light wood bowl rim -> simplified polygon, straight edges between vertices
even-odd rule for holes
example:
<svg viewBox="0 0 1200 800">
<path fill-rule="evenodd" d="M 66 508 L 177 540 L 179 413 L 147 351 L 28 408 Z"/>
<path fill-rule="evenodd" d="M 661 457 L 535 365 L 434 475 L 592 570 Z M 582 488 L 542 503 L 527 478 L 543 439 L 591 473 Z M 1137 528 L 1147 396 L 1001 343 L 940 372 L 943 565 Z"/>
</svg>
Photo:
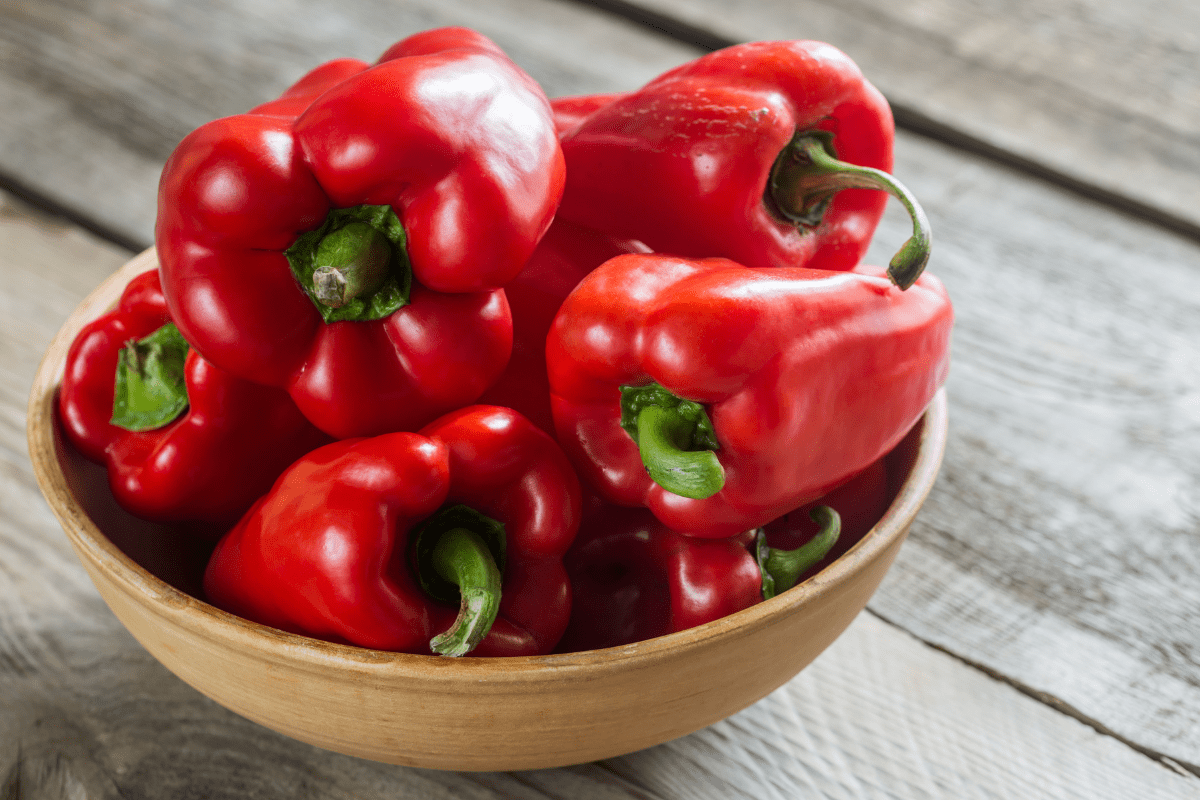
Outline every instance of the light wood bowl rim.
<svg viewBox="0 0 1200 800">
<path fill-rule="evenodd" d="M 27 434 L 31 460 L 39 486 L 79 556 L 135 594 L 164 621 L 231 647 L 245 648 L 288 667 L 327 675 L 331 667 L 351 674 L 402 679 L 407 676 L 428 680 L 517 684 L 579 679 L 598 670 L 614 672 L 640 669 L 666 659 L 680 658 L 684 652 L 747 636 L 782 616 L 790 615 L 842 583 L 904 535 L 932 487 L 940 467 L 947 437 L 948 417 L 945 389 L 939 391 L 924 415 L 920 444 L 910 473 L 884 516 L 852 549 L 808 581 L 772 599 L 698 627 L 625 646 L 575 653 L 528 657 L 456 659 L 382 651 L 321 641 L 282 631 L 237 617 L 176 589 L 148 572 L 113 544 L 83 510 L 71 492 L 56 455 L 53 428 L 55 394 L 62 375 L 67 349 L 82 327 L 113 306 L 130 277 L 158 266 L 152 247 L 138 254 L 103 282 L 71 314 L 52 341 L 35 375 L 28 407 Z"/>
</svg>

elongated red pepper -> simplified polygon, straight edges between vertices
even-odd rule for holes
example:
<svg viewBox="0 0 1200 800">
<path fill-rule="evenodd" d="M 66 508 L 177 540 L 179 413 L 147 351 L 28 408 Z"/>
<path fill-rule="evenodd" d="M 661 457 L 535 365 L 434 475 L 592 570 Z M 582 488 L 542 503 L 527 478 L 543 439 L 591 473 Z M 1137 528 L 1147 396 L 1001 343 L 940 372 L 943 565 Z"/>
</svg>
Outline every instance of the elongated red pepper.
<svg viewBox="0 0 1200 800">
<path fill-rule="evenodd" d="M 888 452 L 917 420 L 947 375 L 953 309 L 941 283 L 929 274 L 905 292 L 892 285 L 879 268 L 863 266 L 849 272 L 796 269 L 753 270 L 724 259 L 689 260 L 666 256 L 633 254 L 613 258 L 587 276 L 561 306 L 548 339 L 546 353 L 558 439 L 585 479 L 612 503 L 648 506 L 668 527 L 694 535 L 721 537 L 757 527 L 833 489 Z"/>
<path fill-rule="evenodd" d="M 384 650 L 453 655 L 532 655 L 551 651 L 563 632 L 570 614 L 570 587 L 561 561 L 575 534 L 580 520 L 580 486 L 568 462 L 553 440 L 516 412 L 500 407 L 474 406 L 448 414 L 416 433 L 404 432 L 334 443 L 298 460 L 217 546 L 206 571 L 205 592 L 214 604 L 249 619 L 305 635 Z"/>
<path fill-rule="evenodd" d="M 583 525 L 566 561 L 574 593 L 570 623 L 557 649 L 560 653 L 619 646 L 695 627 L 745 609 L 792 587 L 816 571 L 840 536 L 840 519 L 828 505 L 811 510 L 820 530 L 793 551 L 769 547 L 761 530 L 715 540 L 688 536 L 667 528 L 645 509 L 621 507 L 593 498 L 588 501 Z"/>
<path fill-rule="evenodd" d="M 344 58 L 318 67 L 278 99 L 243 114 L 209 122 L 185 138 L 166 163 L 160 186 L 156 239 L 168 303 L 183 335 L 212 362 L 242 377 L 286 388 L 312 422 L 336 437 L 415 429 L 448 410 L 473 401 L 501 373 L 511 349 L 511 318 L 501 287 L 518 273 L 550 223 L 563 187 L 563 164 L 548 103 L 539 86 L 485 37 L 463 28 L 446 28 L 411 36 L 388 49 L 374 65 Z"/>
<path fill-rule="evenodd" d="M 198 520 L 229 523 L 237 519 L 293 460 L 330 440 L 306 420 L 284 391 L 238 379 L 207 362 L 180 337 L 170 319 L 156 270 L 137 275 L 126 287 L 116 309 L 87 325 L 70 346 L 58 398 L 59 415 L 67 438 L 87 458 L 106 465 L 111 489 L 118 503 L 135 515 L 158 521 Z"/>
<path fill-rule="evenodd" d="M 912 284 L 929 257 L 929 223 L 913 196 L 891 176 L 893 121 L 888 104 L 847 55 L 830 45 L 808 40 L 745 43 L 711 53 L 667 72 L 629 94 L 561 99 L 559 112 L 568 180 L 559 218 L 643 242 L 656 251 L 692 257 L 726 257 L 751 267 L 809 267 L 844 271 L 856 265 L 866 252 L 890 192 L 904 203 L 914 221 L 914 235 L 895 256 L 888 273 L 901 288 Z"/>
</svg>

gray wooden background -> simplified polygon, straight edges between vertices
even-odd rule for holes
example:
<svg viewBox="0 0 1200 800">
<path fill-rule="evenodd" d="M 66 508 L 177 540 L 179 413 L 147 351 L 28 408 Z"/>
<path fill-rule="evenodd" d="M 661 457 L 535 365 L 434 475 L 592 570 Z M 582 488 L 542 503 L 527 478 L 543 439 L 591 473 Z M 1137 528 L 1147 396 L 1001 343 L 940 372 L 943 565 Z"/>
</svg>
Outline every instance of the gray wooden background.
<svg viewBox="0 0 1200 800">
<path fill-rule="evenodd" d="M 603 1 L 197 0 L 0 0 L 0 624 L 0 798 L 431 797 L 511 798 L 1200 798 L 1200 5 L 1181 0 L 1014 0 L 770 0 L 732 5 L 714 0 Z M 492 37 L 554 96 L 628 89 L 715 46 L 752 39 L 819 38 L 846 50 L 893 102 L 899 126 L 895 172 L 922 200 L 935 228 L 934 270 L 948 285 L 957 311 L 950 399 L 951 439 L 939 482 L 879 594 L 842 639 L 790 684 L 737 716 L 683 739 L 607 762 L 539 772 L 460 774 L 391 767 L 319 751 L 242 720 L 195 693 L 150 659 L 100 602 L 36 489 L 25 450 L 24 409 L 36 363 L 59 325 L 92 287 L 151 240 L 157 173 L 179 139 L 198 124 L 267 100 L 320 61 L 343 55 L 370 59 L 410 32 L 448 24 L 469 25 Z M 880 229 L 871 257 L 882 261 L 908 233 L 895 203 Z"/>
</svg>

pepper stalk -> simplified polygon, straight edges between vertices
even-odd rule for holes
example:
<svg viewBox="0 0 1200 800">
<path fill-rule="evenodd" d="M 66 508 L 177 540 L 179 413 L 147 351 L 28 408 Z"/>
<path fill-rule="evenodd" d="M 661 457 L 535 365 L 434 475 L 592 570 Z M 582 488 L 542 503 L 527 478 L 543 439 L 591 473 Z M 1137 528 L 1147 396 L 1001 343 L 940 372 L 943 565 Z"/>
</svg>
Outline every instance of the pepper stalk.
<svg viewBox="0 0 1200 800">
<path fill-rule="evenodd" d="M 498 614 L 501 597 L 501 584 L 505 558 L 505 533 L 503 524 L 464 505 L 455 505 L 443 509 L 424 523 L 413 535 L 413 564 L 419 584 L 428 595 L 442 602 L 459 604 L 459 613 L 451 627 L 429 640 L 433 653 L 455 657 L 468 654 L 487 636 Z"/>
<path fill-rule="evenodd" d="M 771 171 L 766 194 L 768 201 L 780 215 L 800 227 L 813 228 L 819 225 L 834 195 L 844 189 L 854 188 L 886 191 L 903 204 L 913 223 L 913 233 L 891 259 L 887 275 L 902 291 L 915 283 L 929 261 L 931 246 L 931 227 L 927 216 L 912 192 L 893 176 L 881 170 L 840 161 L 833 146 L 833 133 L 821 130 L 799 132 L 779 155 Z"/>
<path fill-rule="evenodd" d="M 156 429 L 167 425 L 181 415 L 189 404 L 184 371 L 189 345 L 175 325 L 169 322 L 142 339 L 128 341 L 119 353 L 115 379 L 113 412 L 111 424 L 129 431 L 138 432 Z"/>
<path fill-rule="evenodd" d="M 652 479 L 669 492 L 693 499 L 704 499 L 718 493 L 724 486 L 725 474 L 715 452 L 719 447 L 713 426 L 702 404 L 680 398 L 656 382 L 645 386 L 621 386 L 621 425 L 637 443 L 643 463 Z"/>
<path fill-rule="evenodd" d="M 395 211 L 388 205 L 360 205 L 349 208 L 333 209 L 320 226 L 299 236 L 285 254 L 293 274 L 326 323 L 341 321 L 367 321 L 381 319 L 409 303 L 412 281 L 412 270 L 407 254 L 407 235 Z"/>
<path fill-rule="evenodd" d="M 313 297 L 330 308 L 341 308 L 356 298 L 373 294 L 381 288 L 389 275 L 391 248 L 387 239 L 375 228 L 363 222 L 354 222 L 325 235 L 320 241 L 315 254 L 316 268 L 313 274 Z"/>
<path fill-rule="evenodd" d="M 840 515 L 829 506 L 818 506 L 811 509 L 810 516 L 820 527 L 818 533 L 803 545 L 792 550 L 784 550 L 770 547 L 766 542 L 765 531 L 761 527 L 757 530 L 754 542 L 754 552 L 762 573 L 762 594 L 764 600 L 768 600 L 796 585 L 800 577 L 823 559 L 837 542 L 841 529 Z"/>
</svg>

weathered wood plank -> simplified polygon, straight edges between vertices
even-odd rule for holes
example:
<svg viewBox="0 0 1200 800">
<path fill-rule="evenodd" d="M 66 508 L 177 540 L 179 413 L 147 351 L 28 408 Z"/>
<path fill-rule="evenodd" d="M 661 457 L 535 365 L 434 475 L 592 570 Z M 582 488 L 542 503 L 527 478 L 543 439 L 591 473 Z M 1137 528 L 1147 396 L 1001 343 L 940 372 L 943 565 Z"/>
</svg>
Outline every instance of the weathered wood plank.
<svg viewBox="0 0 1200 800">
<path fill-rule="evenodd" d="M 1036 0 L 860 0 L 851 3 L 822 0 L 758 0 L 749 4 L 715 0 L 579 0 L 636 18 L 644 11 L 666 19 L 664 27 L 709 46 L 738 41 L 797 38 L 826 40 L 846 51 L 896 106 L 898 118 L 909 126 L 957 139 L 969 138 L 978 145 L 1056 176 L 1065 183 L 1130 201 L 1129 206 L 1196 234 L 1200 231 L 1200 69 L 1200 6 L 1187 0 L 1160 0 L 1150 5 L 1088 0 L 1047 4 Z"/>
<path fill-rule="evenodd" d="M 691 736 L 616 761 L 611 769 L 665 797 L 690 797 L 698 777 L 728 798 L 753 785 L 755 797 L 783 800 L 798 798 L 928 800 L 974 800 L 978 798 L 1165 798 L 1184 798 L 1200 789 L 1200 778 L 1159 765 L 1155 771 L 1134 768 L 1129 748 L 975 671 L 963 672 L 962 665 L 870 615 L 862 615 L 820 659 L 777 692 L 743 712 Z"/>
<path fill-rule="evenodd" d="M 640 85 L 658 73 L 695 55 L 695 50 L 598 11 L 546 0 L 469 0 L 465 2 L 358 0 L 333 4 L 304 0 L 281 5 L 263 0 L 233 4 L 212 0 L 182 3 L 46 0 L 0 5 L 0 103 L 6 122 L 0 129 L 0 176 L 139 248 L 151 244 L 158 175 L 167 156 L 184 135 L 210 119 L 243 111 L 275 96 L 312 67 L 334 57 L 355 57 L 370 61 L 402 37 L 436 26 L 465 24 L 493 38 L 553 95 L 616 90 Z"/>
<path fill-rule="evenodd" d="M 0 263 L 7 278 L 0 307 L 9 322 L 0 332 L 4 371 L 0 379 L 0 727 L 0 797 L 240 797 L 264 795 L 342 798 L 427 797 L 584 798 L 590 800 L 757 797 L 895 798 L 909 800 L 1012 796 L 1104 800 L 1175 798 L 1200 791 L 1200 778 L 1176 772 L 864 614 L 812 667 L 781 690 L 727 721 L 677 741 L 601 764 L 525 773 L 459 774 L 391 767 L 324 752 L 280 736 L 224 711 L 163 670 L 120 626 L 99 600 L 36 489 L 24 451 L 24 399 L 42 351 L 69 309 L 128 255 L 0 196 Z"/>
<path fill-rule="evenodd" d="M 922 200 L 936 228 L 933 269 L 947 283 L 957 314 L 949 394 L 951 431 L 943 472 L 897 563 L 869 608 L 905 629 L 1057 701 L 1138 744 L 1200 769 L 1200 535 L 1200 246 L 1070 196 L 917 138 L 903 138 L 896 171 Z M 908 233 L 898 213 L 886 219 L 871 253 L 879 260 Z"/>
<path fill-rule="evenodd" d="M 874 609 L 908 630 L 1054 699 L 1138 745 L 1193 765 L 1200 764 L 1200 675 L 1195 639 L 1200 491 L 1196 278 L 1200 252 L 1194 245 L 959 153 L 901 135 L 897 172 L 927 203 L 937 232 L 933 269 L 947 279 L 960 314 L 950 394 L 954 435 L 942 481 Z M 187 128 L 214 114 L 231 97 L 240 109 L 277 90 L 313 62 L 358 43 L 354 28 L 368 29 L 385 5 L 353 2 L 302 27 L 253 5 L 234 8 L 208 3 L 149 11 L 149 5 L 93 3 L 88 15 L 59 3 L 20 6 L 21 24 L 0 26 L 7 62 L 18 50 L 30 59 L 21 69 L 5 69 L 0 83 L 61 98 L 54 114 L 3 128 L 31 140 L 9 163 L 64 176 L 64 196 L 105 224 L 112 214 L 129 213 L 129 230 L 150 230 L 153 202 L 124 206 L 123 197 L 152 198 L 157 167 L 128 171 L 120 157 L 151 166 Z M 627 87 L 688 56 L 657 39 L 563 5 L 546 21 L 527 4 L 455 7 L 508 48 L 556 94 Z M 84 131 L 48 163 L 35 149 L 74 122 Z M 420 28 L 449 21 L 438 12 L 393 10 Z M 89 56 L 92 34 L 118 35 L 123 47 Z M 876 253 L 901 240 L 903 223 L 889 217 Z M 365 49 L 368 58 L 405 31 L 396 30 Z M 289 64 L 286 76 L 271 73 L 275 60 Z M 121 128 L 137 129 L 138 151 Z"/>
<path fill-rule="evenodd" d="M 29 387 L 42 354 L 61 322 L 96 284 L 131 255 L 33 210 L 0 192 L 0 268 L 6 276 L 0 304 L 6 323 L 0 330 L 0 702 L 0 798 L 84 797 L 105 800 L 127 797 L 242 798 L 252 796 L 355 798 L 425 797 L 592 798 L 599 800 L 653 796 L 605 770 L 562 771 L 559 777 L 532 782 L 517 774 L 464 775 L 392 767 L 321 751 L 269 731 L 220 708 L 166 671 L 124 630 L 100 600 L 38 490 L 26 453 L 24 418 Z"/>
</svg>

